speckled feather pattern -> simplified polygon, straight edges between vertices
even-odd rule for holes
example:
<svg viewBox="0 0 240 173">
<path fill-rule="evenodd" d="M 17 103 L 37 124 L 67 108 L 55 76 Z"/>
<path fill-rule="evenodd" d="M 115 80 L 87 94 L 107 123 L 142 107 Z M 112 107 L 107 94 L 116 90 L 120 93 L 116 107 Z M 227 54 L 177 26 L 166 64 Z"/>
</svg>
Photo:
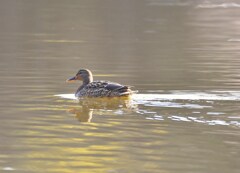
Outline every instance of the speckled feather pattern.
<svg viewBox="0 0 240 173">
<path fill-rule="evenodd" d="M 107 97 L 122 96 L 131 95 L 133 92 L 130 88 L 129 86 L 125 86 L 117 83 L 106 81 L 94 81 L 86 85 L 81 88 L 79 88 L 75 95 L 77 96 L 75 97 Z"/>
</svg>

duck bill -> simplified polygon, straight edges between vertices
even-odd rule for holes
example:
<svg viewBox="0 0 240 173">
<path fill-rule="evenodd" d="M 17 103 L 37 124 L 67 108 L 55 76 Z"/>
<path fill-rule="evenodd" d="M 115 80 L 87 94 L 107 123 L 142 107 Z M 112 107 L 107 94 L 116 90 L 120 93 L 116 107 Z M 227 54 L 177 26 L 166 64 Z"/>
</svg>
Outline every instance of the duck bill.
<svg viewBox="0 0 240 173">
<path fill-rule="evenodd" d="M 75 76 L 73 77 L 72 77 L 66 80 L 67 83 L 75 82 L 76 80 L 76 76 Z"/>
</svg>

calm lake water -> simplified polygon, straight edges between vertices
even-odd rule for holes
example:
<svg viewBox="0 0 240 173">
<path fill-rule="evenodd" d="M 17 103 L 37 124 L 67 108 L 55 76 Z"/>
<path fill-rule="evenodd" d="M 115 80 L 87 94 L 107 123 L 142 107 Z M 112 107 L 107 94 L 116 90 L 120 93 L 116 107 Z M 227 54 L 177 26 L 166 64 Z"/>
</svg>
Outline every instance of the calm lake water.
<svg viewBox="0 0 240 173">
<path fill-rule="evenodd" d="M 0 74 L 1 78 L 0 93 L 0 119 L 0 172 L 35 173 L 47 172 L 52 173 L 100 172 L 107 173 L 222 173 L 240 173 L 240 33 L 240 2 L 224 0 L 195 1 L 187 0 L 81 0 L 50 0 L 33 1 L 25 0 L 1 0 L 0 5 Z M 77 101 L 73 96 L 80 83 L 66 84 L 65 80 L 74 75 L 81 68 L 91 69 L 96 80 L 108 80 L 134 86 L 139 92 L 128 99 L 88 99 Z"/>
</svg>

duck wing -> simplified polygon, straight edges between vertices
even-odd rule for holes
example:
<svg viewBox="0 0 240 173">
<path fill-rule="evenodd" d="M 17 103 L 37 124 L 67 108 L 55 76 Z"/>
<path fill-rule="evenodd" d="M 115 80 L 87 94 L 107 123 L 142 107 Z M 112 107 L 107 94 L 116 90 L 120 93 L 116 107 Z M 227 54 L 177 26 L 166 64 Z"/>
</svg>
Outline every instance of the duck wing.
<svg viewBox="0 0 240 173">
<path fill-rule="evenodd" d="M 115 96 L 119 96 L 128 95 L 132 94 L 132 91 L 129 86 L 121 85 L 121 84 L 108 81 L 94 81 L 85 86 L 85 90 L 88 91 L 88 95 L 91 96 L 97 96 L 102 97 L 106 96 L 108 97 Z"/>
</svg>

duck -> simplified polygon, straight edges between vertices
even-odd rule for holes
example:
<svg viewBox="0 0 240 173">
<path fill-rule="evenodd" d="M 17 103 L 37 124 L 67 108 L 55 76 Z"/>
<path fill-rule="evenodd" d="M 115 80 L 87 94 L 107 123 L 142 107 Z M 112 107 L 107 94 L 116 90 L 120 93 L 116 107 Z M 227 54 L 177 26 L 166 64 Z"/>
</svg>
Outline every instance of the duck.
<svg viewBox="0 0 240 173">
<path fill-rule="evenodd" d="M 68 79 L 67 80 L 66 82 L 82 81 L 82 85 L 79 87 L 75 93 L 75 97 L 79 98 L 86 97 L 116 97 L 129 96 L 138 91 L 135 91 L 131 90 L 131 86 L 124 85 L 117 83 L 109 81 L 103 81 L 101 80 L 93 81 L 93 77 L 92 72 L 88 69 L 80 69 L 75 76 Z"/>
</svg>

